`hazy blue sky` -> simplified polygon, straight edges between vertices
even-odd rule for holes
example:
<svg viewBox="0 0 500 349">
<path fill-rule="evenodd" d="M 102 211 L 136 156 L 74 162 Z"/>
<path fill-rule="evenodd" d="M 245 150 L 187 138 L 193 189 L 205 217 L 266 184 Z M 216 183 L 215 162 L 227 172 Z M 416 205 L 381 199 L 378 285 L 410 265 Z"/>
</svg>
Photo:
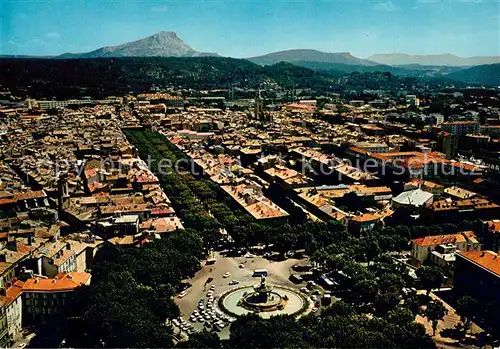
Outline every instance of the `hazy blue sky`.
<svg viewBox="0 0 500 349">
<path fill-rule="evenodd" d="M 263 54 L 278 50 L 297 48 L 311 48 L 331 52 L 348 51 L 362 58 L 374 53 L 402 52 L 415 54 L 454 53 L 462 56 L 483 55 L 500 55 L 500 0 L 374 0 L 370 1 L 352 0 L 307 1 L 289 0 L 226 0 L 206 1 L 184 0 L 169 1 L 85 0 L 0 0 L 0 54 L 23 54 L 52 55 L 67 52 L 84 52 L 108 45 L 115 45 L 142 38 L 163 30 L 176 32 L 187 44 L 200 51 L 215 52 L 225 56 L 244 57 Z"/>
</svg>

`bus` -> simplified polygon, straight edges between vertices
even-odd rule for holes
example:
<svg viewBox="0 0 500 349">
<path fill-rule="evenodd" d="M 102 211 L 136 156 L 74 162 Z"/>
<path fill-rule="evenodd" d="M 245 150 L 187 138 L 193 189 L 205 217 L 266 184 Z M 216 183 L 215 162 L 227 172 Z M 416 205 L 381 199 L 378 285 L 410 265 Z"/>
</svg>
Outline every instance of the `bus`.
<svg viewBox="0 0 500 349">
<path fill-rule="evenodd" d="M 268 276 L 268 272 L 267 269 L 255 269 L 252 276 L 255 277 L 259 277 L 263 276 L 267 277 Z"/>
<path fill-rule="evenodd" d="M 333 289 L 336 285 L 337 284 L 326 275 L 321 273 L 320 280 L 324 286 L 324 288 L 329 289 Z"/>
</svg>

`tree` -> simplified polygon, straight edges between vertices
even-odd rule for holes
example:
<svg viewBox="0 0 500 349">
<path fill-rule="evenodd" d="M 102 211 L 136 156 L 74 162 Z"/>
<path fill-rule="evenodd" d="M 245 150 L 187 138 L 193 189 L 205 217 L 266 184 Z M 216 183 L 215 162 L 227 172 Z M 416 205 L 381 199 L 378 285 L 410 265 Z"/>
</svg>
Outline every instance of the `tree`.
<svg viewBox="0 0 500 349">
<path fill-rule="evenodd" d="M 182 341 L 177 344 L 177 348 L 221 348 L 221 341 L 218 335 L 214 332 L 210 332 L 204 329 L 200 332 L 189 335 L 189 341 Z"/>
<path fill-rule="evenodd" d="M 443 320 L 444 316 L 447 315 L 448 311 L 442 302 L 438 300 L 434 300 L 430 302 L 429 302 L 423 314 L 425 315 L 432 324 L 433 334 L 433 336 L 435 336 L 438 323 L 441 320 Z"/>
<path fill-rule="evenodd" d="M 373 260 L 380 254 L 381 250 L 378 243 L 377 239 L 373 236 L 367 236 L 361 240 L 361 247 L 369 265 L 372 260 Z"/>
<path fill-rule="evenodd" d="M 475 298 L 466 295 L 461 297 L 457 300 L 456 306 L 456 310 L 457 314 L 461 316 L 461 320 L 464 324 L 464 328 L 466 334 L 468 330 L 469 330 L 472 324 L 473 319 L 477 315 L 479 303 Z"/>
<path fill-rule="evenodd" d="M 493 301 L 484 306 L 481 313 L 484 325 L 486 326 L 486 330 L 496 339 L 500 339 L 500 302 L 496 301 Z"/>
<path fill-rule="evenodd" d="M 434 266 L 423 266 L 417 269 L 416 273 L 420 280 L 422 287 L 427 290 L 427 295 L 429 295 L 432 290 L 440 287 L 444 279 L 440 269 Z"/>
</svg>

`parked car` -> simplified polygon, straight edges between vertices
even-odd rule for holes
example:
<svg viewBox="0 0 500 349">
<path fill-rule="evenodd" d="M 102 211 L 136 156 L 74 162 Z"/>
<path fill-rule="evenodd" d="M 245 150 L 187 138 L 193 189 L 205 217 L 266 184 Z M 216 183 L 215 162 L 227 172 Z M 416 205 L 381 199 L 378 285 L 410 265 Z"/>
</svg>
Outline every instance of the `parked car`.
<svg viewBox="0 0 500 349">
<path fill-rule="evenodd" d="M 178 298 L 182 298 L 187 295 L 188 291 L 186 290 L 182 291 L 178 296 Z"/>
<path fill-rule="evenodd" d="M 226 272 L 223 276 L 223 278 L 227 278 L 231 276 L 231 273 L 230 272 Z"/>
<path fill-rule="evenodd" d="M 235 285 L 239 284 L 239 281 L 237 280 L 231 280 L 233 281 L 229 282 L 229 285 Z"/>
</svg>

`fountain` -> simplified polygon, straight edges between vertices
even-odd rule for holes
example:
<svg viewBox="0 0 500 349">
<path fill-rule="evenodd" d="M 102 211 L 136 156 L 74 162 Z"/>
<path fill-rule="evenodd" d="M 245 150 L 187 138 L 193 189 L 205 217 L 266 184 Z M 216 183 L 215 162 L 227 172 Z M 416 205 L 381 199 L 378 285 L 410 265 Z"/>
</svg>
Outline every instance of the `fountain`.
<svg viewBox="0 0 500 349">
<path fill-rule="evenodd" d="M 294 290 L 283 286 L 273 285 L 267 282 L 264 275 L 256 285 L 243 285 L 227 291 L 220 296 L 218 303 L 219 307 L 225 312 L 232 316 L 240 316 L 251 313 L 259 314 L 259 316 L 266 319 L 276 315 L 284 314 L 301 316 L 299 315 L 308 311 L 307 306 L 310 304 L 307 298 Z"/>
<path fill-rule="evenodd" d="M 267 311 L 271 311 L 275 310 L 284 306 L 285 299 L 281 295 L 276 292 L 273 292 L 273 286 L 266 283 L 265 276 L 261 276 L 261 282 L 253 287 L 254 291 L 243 296 L 241 300 L 241 306 L 254 311 L 258 312 Z"/>
</svg>

